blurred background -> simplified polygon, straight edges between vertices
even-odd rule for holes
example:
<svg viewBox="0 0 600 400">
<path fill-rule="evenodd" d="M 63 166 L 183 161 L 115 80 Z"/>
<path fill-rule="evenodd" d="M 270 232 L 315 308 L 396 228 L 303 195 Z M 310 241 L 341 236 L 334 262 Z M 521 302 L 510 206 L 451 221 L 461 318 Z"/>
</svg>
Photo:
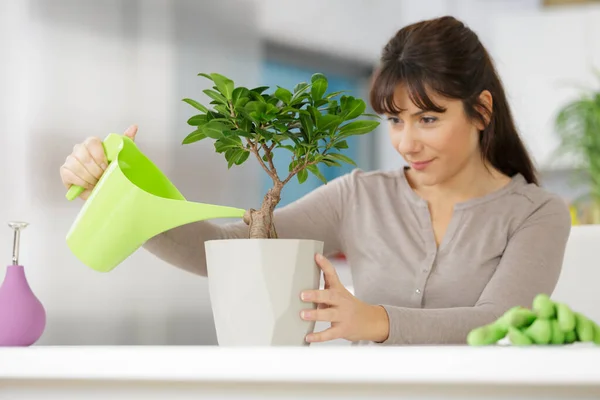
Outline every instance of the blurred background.
<svg viewBox="0 0 600 400">
<path fill-rule="evenodd" d="M 600 76 L 594 76 L 593 67 L 600 68 L 600 2 L 592 1 L 487 0 L 141 0 L 1 0 L 0 5 L 0 143 L 4 161 L 0 173 L 3 194 L 0 200 L 1 221 L 24 220 L 32 224 L 22 233 L 21 262 L 25 267 L 30 284 L 48 311 L 48 326 L 39 344 L 202 344 L 216 344 L 206 280 L 165 264 L 141 249 L 108 275 L 99 273 L 79 264 L 66 247 L 65 236 L 83 202 L 67 202 L 58 169 L 75 144 L 92 135 L 102 137 L 111 132 L 122 132 L 133 122 L 139 125 L 137 141 L 142 150 L 163 170 L 189 199 L 246 208 L 258 205 L 268 184 L 265 173 L 252 161 L 229 170 L 223 156 L 215 153 L 210 141 L 182 147 L 181 140 L 191 131 L 186 122 L 194 111 L 180 99 L 188 97 L 207 102 L 202 90 L 208 88 L 207 80 L 196 75 L 200 72 L 219 72 L 233 79 L 238 85 L 290 87 L 319 71 L 328 75 L 331 91 L 344 90 L 366 99 L 368 82 L 385 42 L 405 24 L 442 15 L 453 15 L 468 24 L 480 37 L 494 59 L 507 90 L 519 129 L 542 174 L 542 185 L 564 197 L 573 207 L 573 224 L 597 223 L 588 200 L 594 181 L 600 182 L 581 155 L 600 153 L 590 136 L 570 139 L 579 152 L 564 157 L 556 152 L 565 146 L 555 129 L 556 114 L 570 102 L 581 98 L 583 90 L 599 90 Z M 376 133 L 353 140 L 348 151 L 362 169 L 395 169 L 404 164 L 389 144 L 385 123 Z M 283 206 L 320 184 L 310 180 L 302 186 L 292 183 L 284 189 Z M 7 225 L 0 233 L 0 255 L 10 265 L 12 234 Z M 348 167 L 326 170 L 329 179 L 349 171 Z M 352 284 L 341 259 L 337 262 L 347 284 Z"/>
</svg>

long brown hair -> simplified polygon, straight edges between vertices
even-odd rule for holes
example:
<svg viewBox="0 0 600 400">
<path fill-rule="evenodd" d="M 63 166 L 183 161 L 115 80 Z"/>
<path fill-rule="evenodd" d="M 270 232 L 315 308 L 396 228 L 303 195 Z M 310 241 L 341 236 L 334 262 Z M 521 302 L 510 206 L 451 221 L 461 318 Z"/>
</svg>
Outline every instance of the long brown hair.
<svg viewBox="0 0 600 400">
<path fill-rule="evenodd" d="M 461 100 L 466 114 L 469 118 L 480 120 L 486 127 L 480 134 L 480 146 L 482 157 L 498 170 L 511 177 L 519 172 L 530 183 L 538 184 L 534 165 L 517 131 L 506 97 L 504 89 L 490 56 L 475 33 L 461 22 L 452 17 L 446 16 L 412 24 L 400 29 L 382 50 L 381 64 L 374 75 L 370 95 L 370 102 L 375 112 L 396 114 L 401 112 L 394 103 L 394 91 L 400 83 L 406 85 L 412 102 L 422 110 L 440 112 L 445 110 L 434 103 L 428 95 L 428 88 L 447 98 Z M 483 90 L 488 90 L 492 96 L 492 110 L 488 110 L 480 101 L 479 96 Z"/>
</svg>

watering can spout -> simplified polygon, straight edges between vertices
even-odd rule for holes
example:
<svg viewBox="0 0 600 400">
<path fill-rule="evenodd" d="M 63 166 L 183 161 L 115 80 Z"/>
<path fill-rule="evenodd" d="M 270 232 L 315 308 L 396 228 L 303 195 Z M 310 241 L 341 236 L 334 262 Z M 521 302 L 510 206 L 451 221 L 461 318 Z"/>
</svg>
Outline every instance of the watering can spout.
<svg viewBox="0 0 600 400">
<path fill-rule="evenodd" d="M 155 204 L 151 207 L 161 214 L 160 216 L 155 215 L 142 221 L 138 221 L 138 227 L 141 227 L 145 233 L 145 237 L 138 239 L 141 241 L 140 245 L 153 237 L 178 227 L 192 223 L 213 219 L 230 218 L 241 218 L 245 215 L 245 210 L 237 208 L 210 204 L 179 200 L 163 199 L 155 200 Z"/>
<path fill-rule="evenodd" d="M 125 136 L 111 134 L 105 140 L 104 147 L 110 162 L 108 167 L 80 211 L 66 238 L 68 247 L 79 260 L 89 267 L 102 272 L 107 272 L 113 269 L 151 238 L 176 227 L 199 221 L 221 218 L 242 218 L 246 210 L 232 207 L 186 201 L 184 197 L 162 172 L 140 151 L 131 139 Z M 70 188 L 67 198 L 75 198 L 79 195 L 77 188 Z"/>
</svg>

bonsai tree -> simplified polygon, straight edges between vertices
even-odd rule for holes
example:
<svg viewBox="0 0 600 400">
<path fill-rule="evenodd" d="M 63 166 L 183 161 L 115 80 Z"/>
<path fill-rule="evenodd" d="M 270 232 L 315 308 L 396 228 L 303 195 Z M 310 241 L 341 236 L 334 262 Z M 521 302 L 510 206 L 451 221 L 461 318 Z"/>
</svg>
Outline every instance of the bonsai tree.
<svg viewBox="0 0 600 400">
<path fill-rule="evenodd" d="M 590 191 L 589 196 L 591 201 L 592 223 L 599 224 L 600 220 L 600 91 L 596 89 L 583 91 L 578 98 L 567 104 L 560 110 L 556 117 L 555 126 L 560 139 L 561 145 L 558 152 L 575 155 L 579 168 L 587 171 L 590 181 Z M 596 71 L 596 76 L 600 81 L 600 71 Z"/>
<path fill-rule="evenodd" d="M 348 148 L 347 139 L 354 135 L 362 135 L 373 131 L 380 123 L 376 120 L 355 120 L 362 116 L 380 118 L 376 115 L 365 114 L 366 105 L 363 100 L 338 92 L 327 94 L 328 80 L 324 75 L 319 73 L 312 75 L 310 83 L 300 82 L 291 90 L 277 86 L 273 93 L 265 93 L 269 87 L 265 86 L 249 89 L 245 87 L 236 87 L 231 79 L 216 73 L 199 73 L 215 85 L 203 91 L 211 99 L 209 107 L 189 98 L 182 100 L 201 112 L 189 119 L 188 124 L 197 128 L 183 140 L 183 144 L 191 144 L 208 138 L 214 140 L 215 151 L 223 154 L 230 168 L 235 165 L 242 165 L 252 154 L 272 181 L 273 185 L 267 192 L 259 209 L 249 209 L 243 219 L 249 226 L 249 238 L 278 238 L 273 220 L 273 212 L 280 201 L 282 188 L 295 177 L 299 183 L 305 182 L 310 172 L 323 182 L 328 183 L 319 170 L 317 165 L 340 166 L 342 162 L 356 165 L 353 160 L 339 151 Z M 277 171 L 273 159 L 275 149 L 287 149 L 291 155 L 288 171 Z"/>
</svg>

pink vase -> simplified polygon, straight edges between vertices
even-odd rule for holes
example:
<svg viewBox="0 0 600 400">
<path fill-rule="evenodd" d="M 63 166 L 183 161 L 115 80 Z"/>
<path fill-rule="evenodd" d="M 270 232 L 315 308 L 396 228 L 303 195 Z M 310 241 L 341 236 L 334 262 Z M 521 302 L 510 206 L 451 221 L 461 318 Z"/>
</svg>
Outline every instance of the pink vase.
<svg viewBox="0 0 600 400">
<path fill-rule="evenodd" d="M 8 224 L 15 230 L 15 239 L 13 249 L 13 265 L 7 266 L 5 277 L 0 290 L 0 346 L 29 346 L 33 344 L 41 337 L 46 325 L 46 313 L 44 307 L 31 289 L 26 277 L 24 267 L 18 264 L 19 232 L 28 224 L 22 223 L 12 223 Z"/>
</svg>

